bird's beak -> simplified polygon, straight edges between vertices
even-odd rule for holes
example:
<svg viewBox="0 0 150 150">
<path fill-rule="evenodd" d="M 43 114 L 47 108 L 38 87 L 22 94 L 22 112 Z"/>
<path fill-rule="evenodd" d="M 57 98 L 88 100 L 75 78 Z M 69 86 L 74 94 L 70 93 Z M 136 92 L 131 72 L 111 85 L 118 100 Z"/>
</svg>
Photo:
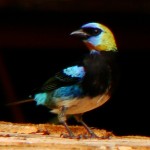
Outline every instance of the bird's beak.
<svg viewBox="0 0 150 150">
<path fill-rule="evenodd" d="M 88 34 L 81 29 L 74 31 L 69 35 L 71 35 L 85 39 L 87 39 L 89 36 L 89 34 Z"/>
</svg>

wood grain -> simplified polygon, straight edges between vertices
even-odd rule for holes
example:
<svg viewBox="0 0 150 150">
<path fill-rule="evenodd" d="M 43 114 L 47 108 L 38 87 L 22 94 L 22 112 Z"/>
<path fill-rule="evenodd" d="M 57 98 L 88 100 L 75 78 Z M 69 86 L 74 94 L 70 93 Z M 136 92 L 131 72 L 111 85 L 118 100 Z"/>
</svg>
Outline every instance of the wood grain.
<svg viewBox="0 0 150 150">
<path fill-rule="evenodd" d="M 106 130 L 93 129 L 96 134 L 100 136 L 104 136 L 108 134 L 110 135 L 110 139 L 69 139 L 60 137 L 60 133 L 65 133 L 65 129 L 62 125 L 44 124 L 24 124 L 16 123 L 4 122 L 0 122 L 0 149 L 39 149 L 50 149 L 54 150 L 63 149 L 69 149 L 92 150 L 92 149 L 101 150 L 146 150 L 150 149 L 150 139 L 149 137 L 139 136 L 124 136 L 120 137 L 116 136 L 111 133 L 106 131 Z M 85 134 L 86 132 L 83 127 L 79 126 L 69 126 L 76 135 L 81 134 Z"/>
</svg>

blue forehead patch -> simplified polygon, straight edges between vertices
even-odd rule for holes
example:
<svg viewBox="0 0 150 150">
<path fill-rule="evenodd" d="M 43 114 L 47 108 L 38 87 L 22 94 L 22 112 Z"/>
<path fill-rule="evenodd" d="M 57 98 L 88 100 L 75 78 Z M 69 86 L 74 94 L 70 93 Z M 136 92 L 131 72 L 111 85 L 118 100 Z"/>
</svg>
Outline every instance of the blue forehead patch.
<svg viewBox="0 0 150 150">
<path fill-rule="evenodd" d="M 96 28 L 100 28 L 98 23 L 92 22 L 94 23 L 89 23 L 85 24 L 82 26 L 80 27 L 83 28 L 89 27 Z"/>
</svg>

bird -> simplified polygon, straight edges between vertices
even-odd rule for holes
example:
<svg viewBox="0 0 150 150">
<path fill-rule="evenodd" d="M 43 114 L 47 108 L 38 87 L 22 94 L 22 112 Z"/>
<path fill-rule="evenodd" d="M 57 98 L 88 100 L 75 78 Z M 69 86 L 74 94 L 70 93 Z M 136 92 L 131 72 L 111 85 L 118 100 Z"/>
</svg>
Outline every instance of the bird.
<svg viewBox="0 0 150 150">
<path fill-rule="evenodd" d="M 116 73 L 114 68 L 116 64 L 115 59 L 118 51 L 115 38 L 111 30 L 106 26 L 100 23 L 96 22 L 89 22 L 82 25 L 79 29 L 74 31 L 70 33 L 70 36 L 76 37 L 80 39 L 85 45 L 87 47 L 88 53 L 79 63 L 72 66 L 69 66 L 63 69 L 58 72 L 52 77 L 45 82 L 37 91 L 37 92 L 32 95 L 32 99 L 36 102 L 37 105 L 43 105 L 49 108 L 51 112 L 57 114 L 59 122 L 64 125 L 64 126 L 68 134 L 64 134 L 63 137 L 74 138 L 76 137 L 69 127 L 67 123 L 67 119 L 69 115 L 73 115 L 78 122 L 82 124 L 87 131 L 90 138 L 94 138 L 98 137 L 86 124 L 82 119 L 82 115 L 87 112 L 99 107 L 109 100 L 112 94 L 115 83 Z"/>
</svg>

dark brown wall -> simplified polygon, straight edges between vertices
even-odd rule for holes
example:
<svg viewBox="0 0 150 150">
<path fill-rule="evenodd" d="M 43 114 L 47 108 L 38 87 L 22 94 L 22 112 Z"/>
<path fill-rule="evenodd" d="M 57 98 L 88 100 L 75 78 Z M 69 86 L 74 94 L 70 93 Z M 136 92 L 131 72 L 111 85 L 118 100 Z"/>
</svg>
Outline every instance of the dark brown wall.
<svg viewBox="0 0 150 150">
<path fill-rule="evenodd" d="M 0 0 L 0 76 L 1 80 L 0 91 L 0 120 L 22 122 L 36 122 L 34 123 L 46 122 L 52 117 L 48 110 L 42 107 L 36 107 L 34 103 L 26 104 L 13 108 L 4 107 L 6 103 L 13 100 L 18 100 L 26 98 L 32 90 L 41 84 L 57 71 L 69 64 L 70 65 L 81 58 L 86 51 L 83 43 L 70 37 L 69 33 L 79 27 L 84 23 L 92 21 L 98 21 L 110 27 L 113 31 L 115 35 L 119 49 L 119 59 L 118 63 L 120 67 L 121 77 L 119 86 L 116 92 L 113 96 L 111 100 L 99 109 L 94 110 L 85 114 L 85 121 L 91 126 L 108 129 L 118 134 L 137 134 L 150 135 L 148 118 L 150 113 L 149 104 L 149 88 L 150 76 L 149 71 L 150 57 L 150 29 L 150 4 L 149 0 L 141 1 L 142 0 L 133 1 L 129 0 L 123 1 L 112 0 L 114 1 L 103 0 L 99 1 L 93 1 L 55 0 L 48 1 L 46 0 L 10 0 Z"/>
</svg>

